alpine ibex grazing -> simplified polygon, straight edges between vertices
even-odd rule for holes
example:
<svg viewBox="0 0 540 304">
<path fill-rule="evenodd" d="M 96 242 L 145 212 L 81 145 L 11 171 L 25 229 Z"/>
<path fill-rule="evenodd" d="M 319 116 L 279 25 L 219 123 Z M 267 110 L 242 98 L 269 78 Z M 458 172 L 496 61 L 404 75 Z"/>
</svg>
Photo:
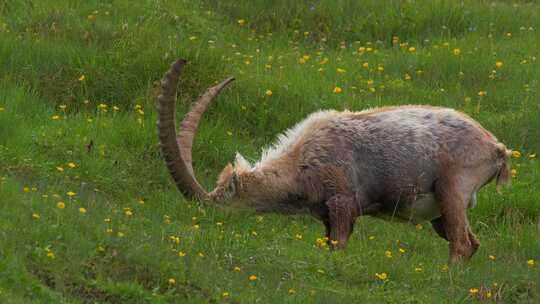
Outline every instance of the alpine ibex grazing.
<svg viewBox="0 0 540 304">
<path fill-rule="evenodd" d="M 208 194 L 195 178 L 192 166 L 192 142 L 200 119 L 211 100 L 235 78 L 229 78 L 208 90 L 193 106 L 182 122 L 178 137 L 175 125 L 176 85 L 185 60 L 178 60 L 162 79 L 162 94 L 158 97 L 160 146 L 168 168 L 178 188 L 186 197 L 221 203 L 230 201 L 237 205 L 251 207 L 258 211 L 281 212 L 308 211 L 325 224 L 327 237 L 340 247 L 346 245 L 356 218 L 366 214 L 394 216 L 414 222 L 429 220 L 437 233 L 449 242 L 450 262 L 470 258 L 480 245 L 469 226 L 466 209 L 476 205 L 476 192 L 495 178 L 498 186 L 508 181 L 509 177 L 507 162 L 510 151 L 489 132 L 468 116 L 451 109 L 427 106 L 409 106 L 387 107 L 357 112 L 322 111 L 313 114 L 279 137 L 275 145 L 264 151 L 261 160 L 253 166 L 238 153 L 234 165 L 228 164 L 221 173 L 214 190 Z"/>
</svg>

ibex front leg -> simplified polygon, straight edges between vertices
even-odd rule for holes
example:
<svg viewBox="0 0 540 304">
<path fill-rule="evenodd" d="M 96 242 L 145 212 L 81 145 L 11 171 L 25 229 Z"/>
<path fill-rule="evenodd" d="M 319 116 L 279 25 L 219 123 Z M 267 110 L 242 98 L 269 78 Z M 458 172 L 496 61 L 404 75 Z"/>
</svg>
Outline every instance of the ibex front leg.
<svg viewBox="0 0 540 304">
<path fill-rule="evenodd" d="M 353 226 L 356 219 L 359 215 L 358 207 L 353 197 L 338 194 L 329 199 L 326 204 L 328 208 L 328 221 L 325 225 L 327 230 L 327 235 L 329 244 L 334 246 L 343 247 L 345 246 L 353 230 Z"/>
</svg>

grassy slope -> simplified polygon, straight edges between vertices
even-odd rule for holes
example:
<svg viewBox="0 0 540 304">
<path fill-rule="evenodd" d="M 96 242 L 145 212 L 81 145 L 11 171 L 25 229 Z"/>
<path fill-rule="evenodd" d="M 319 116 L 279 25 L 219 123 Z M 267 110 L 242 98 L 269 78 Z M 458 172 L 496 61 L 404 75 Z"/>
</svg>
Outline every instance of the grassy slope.
<svg viewBox="0 0 540 304">
<path fill-rule="evenodd" d="M 264 0 L 246 3 L 209 1 L 195 4 L 190 1 L 86 1 L 75 5 L 73 1 L 9 1 L 0 3 L 0 298 L 3 303 L 104 303 L 244 302 L 342 302 L 353 299 L 369 302 L 463 302 L 480 300 L 468 292 L 473 287 L 506 303 L 540 302 L 540 267 L 526 265 L 528 259 L 540 260 L 539 220 L 540 166 L 537 159 L 525 156 L 540 150 L 539 90 L 540 4 L 533 2 L 428 2 L 386 2 L 319 1 L 310 6 L 278 1 L 271 8 Z M 238 150 L 254 161 L 261 147 L 309 113 L 320 108 L 356 109 L 391 104 L 425 103 L 455 107 L 472 115 L 506 144 L 524 155 L 512 162 L 517 174 L 512 187 L 500 197 L 491 185 L 480 193 L 479 206 L 470 213 L 472 225 L 483 244 L 470 264 L 446 270 L 447 246 L 427 226 L 419 227 L 367 218 L 360 220 L 347 250 L 331 252 L 315 243 L 323 233 L 321 225 L 309 217 L 265 215 L 211 208 L 184 201 L 174 188 L 159 157 L 153 107 L 157 81 L 170 62 L 181 55 L 190 61 L 182 85 L 180 112 L 185 112 L 190 101 L 211 83 L 233 73 L 239 79 L 208 111 L 195 142 L 195 166 L 201 179 L 209 188 L 216 173 Z M 387 282 L 376 280 L 374 273 L 387 272 Z M 59 201 L 65 202 L 65 209 L 56 208 Z M 248 281 L 249 275 L 257 275 L 257 281 Z M 392 251 L 392 259 L 385 256 L 386 250 Z"/>
</svg>

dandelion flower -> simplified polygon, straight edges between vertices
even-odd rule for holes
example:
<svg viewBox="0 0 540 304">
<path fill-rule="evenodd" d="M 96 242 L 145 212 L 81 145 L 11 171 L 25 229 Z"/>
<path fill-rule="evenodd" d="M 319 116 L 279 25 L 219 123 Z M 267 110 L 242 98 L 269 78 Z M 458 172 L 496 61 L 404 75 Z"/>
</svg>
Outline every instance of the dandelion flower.
<svg viewBox="0 0 540 304">
<path fill-rule="evenodd" d="M 237 23 L 241 26 L 245 25 L 245 21 L 246 23 L 245 19 L 239 19 L 238 18 Z"/>
<path fill-rule="evenodd" d="M 384 253 L 387 258 L 392 258 L 392 252 L 388 250 L 386 250 L 385 253 Z"/>
<path fill-rule="evenodd" d="M 295 237 L 297 240 L 302 240 L 303 236 L 300 234 L 296 234 Z"/>
<path fill-rule="evenodd" d="M 187 254 L 183 251 L 178 251 L 178 256 L 181 257 L 185 257 L 186 255 Z"/>
<path fill-rule="evenodd" d="M 229 292 L 223 292 L 222 295 L 222 297 L 227 298 L 231 295 L 230 294 Z"/>
<path fill-rule="evenodd" d="M 536 158 L 536 154 L 534 153 L 528 153 L 527 156 L 530 160 L 531 159 Z"/>
<path fill-rule="evenodd" d="M 331 246 L 337 246 L 338 242 L 337 240 L 332 240 L 329 242 L 333 245 Z"/>
<path fill-rule="evenodd" d="M 370 240 L 374 240 L 376 237 L 372 235 L 373 236 L 369 236 L 368 239 Z"/>
<path fill-rule="evenodd" d="M 363 68 L 368 69 L 369 67 L 369 63 L 368 62 L 364 62 L 362 65 Z"/>
<path fill-rule="evenodd" d="M 65 207 L 65 203 L 62 201 L 61 201 L 57 203 L 57 208 L 60 209 L 64 209 Z"/>
<path fill-rule="evenodd" d="M 531 259 L 527 260 L 527 265 L 532 267 L 533 266 L 535 265 L 535 261 L 534 259 Z"/>
<path fill-rule="evenodd" d="M 250 275 L 248 279 L 250 280 L 248 281 L 256 281 L 258 279 L 256 275 Z"/>
<path fill-rule="evenodd" d="M 518 158 L 521 157 L 521 153 L 519 151 L 515 150 L 512 151 L 512 155 L 514 158 Z"/>
<path fill-rule="evenodd" d="M 87 77 L 83 74 L 79 76 L 81 77 L 78 78 L 79 81 L 84 81 L 86 78 Z"/>
<path fill-rule="evenodd" d="M 80 207 L 79 209 L 79 213 L 84 214 L 88 213 L 87 212 L 87 209 L 83 207 Z"/>
<path fill-rule="evenodd" d="M 242 269 L 238 266 L 236 266 L 232 269 L 236 272 L 240 272 L 241 270 Z"/>
<path fill-rule="evenodd" d="M 479 291 L 479 289 L 477 288 L 471 288 L 470 287 L 469 292 L 472 296 L 476 295 Z"/>
<path fill-rule="evenodd" d="M 482 97 L 487 95 L 487 91 L 479 91 L 478 94 L 478 96 Z"/>
<path fill-rule="evenodd" d="M 46 256 L 53 259 L 55 258 L 55 256 L 54 252 L 53 252 L 49 250 L 48 249 Z"/>
<path fill-rule="evenodd" d="M 265 95 L 269 97 L 273 95 L 273 92 L 269 89 L 268 88 L 265 92 Z"/>
<path fill-rule="evenodd" d="M 169 278 L 167 281 L 169 285 L 174 285 L 176 284 L 176 280 L 173 278 Z"/>
<path fill-rule="evenodd" d="M 59 120 L 60 118 L 60 116 L 58 115 L 54 115 L 50 118 L 53 120 Z"/>
<path fill-rule="evenodd" d="M 410 53 L 414 53 L 416 50 L 416 48 L 414 47 L 409 47 L 408 50 Z"/>
<path fill-rule="evenodd" d="M 342 93 L 342 88 L 337 86 L 333 89 L 333 93 L 337 94 Z"/>
<path fill-rule="evenodd" d="M 381 273 L 375 273 L 375 277 L 380 280 L 382 281 L 386 281 L 388 278 L 388 277 L 387 273 L 383 272 Z"/>
<path fill-rule="evenodd" d="M 200 229 L 200 225 L 198 224 L 194 224 L 193 226 L 192 224 L 192 229 L 195 230 L 196 230 Z"/>
<path fill-rule="evenodd" d="M 503 62 L 501 61 L 497 61 L 495 64 L 496 68 L 500 69 L 501 68 L 503 67 Z"/>
<path fill-rule="evenodd" d="M 517 169 L 511 169 L 511 175 L 513 178 L 517 177 Z"/>
<path fill-rule="evenodd" d="M 460 50 L 459 48 L 454 48 L 453 51 L 452 50 L 454 56 L 459 56 L 461 51 Z"/>
<path fill-rule="evenodd" d="M 497 260 L 496 259 L 496 256 L 492 255 L 489 255 L 488 258 L 493 261 Z"/>
<path fill-rule="evenodd" d="M 36 220 L 39 220 L 40 218 L 40 214 L 38 213 L 32 213 L 32 218 Z"/>
<path fill-rule="evenodd" d="M 69 164 L 68 162 L 68 167 L 71 168 L 75 168 L 76 166 L 76 164 L 72 162 L 70 162 Z"/>
<path fill-rule="evenodd" d="M 76 194 L 76 192 L 70 191 L 66 193 L 69 197 L 74 197 Z"/>
<path fill-rule="evenodd" d="M 404 254 L 406 252 L 403 248 L 399 248 L 399 252 L 402 254 Z"/>
<path fill-rule="evenodd" d="M 405 73 L 404 78 L 406 80 L 410 80 L 413 78 L 409 75 L 411 74 Z"/>
<path fill-rule="evenodd" d="M 296 293 L 296 290 L 294 288 L 290 288 L 288 291 L 289 294 L 292 295 Z"/>
<path fill-rule="evenodd" d="M 126 210 L 125 213 L 125 215 L 129 217 L 133 216 L 133 212 L 130 210 Z"/>
</svg>

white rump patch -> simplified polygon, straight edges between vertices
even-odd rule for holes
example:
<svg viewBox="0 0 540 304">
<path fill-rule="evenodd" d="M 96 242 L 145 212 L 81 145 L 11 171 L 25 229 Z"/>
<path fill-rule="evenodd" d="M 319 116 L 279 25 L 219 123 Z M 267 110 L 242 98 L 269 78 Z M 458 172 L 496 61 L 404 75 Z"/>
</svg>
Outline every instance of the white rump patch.
<svg viewBox="0 0 540 304">
<path fill-rule="evenodd" d="M 328 110 L 326 111 L 321 111 L 310 114 L 307 118 L 298 123 L 293 127 L 278 135 L 277 140 L 267 148 L 263 149 L 260 161 L 255 164 L 255 167 L 260 167 L 274 160 L 279 158 L 295 147 L 295 143 L 299 143 L 319 126 L 333 118 L 345 112 L 339 112 L 332 110 Z"/>
</svg>

